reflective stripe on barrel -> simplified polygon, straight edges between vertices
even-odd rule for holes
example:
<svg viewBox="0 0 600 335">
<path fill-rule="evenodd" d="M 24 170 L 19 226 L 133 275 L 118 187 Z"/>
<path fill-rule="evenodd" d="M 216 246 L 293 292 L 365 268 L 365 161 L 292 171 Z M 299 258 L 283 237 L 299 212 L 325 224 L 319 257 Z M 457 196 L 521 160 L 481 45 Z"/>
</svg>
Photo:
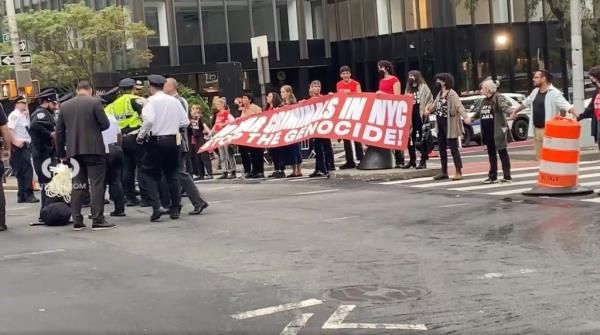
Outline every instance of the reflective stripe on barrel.
<svg viewBox="0 0 600 335">
<path fill-rule="evenodd" d="M 578 182 L 578 169 L 580 152 L 579 147 L 579 140 L 581 128 L 577 121 L 560 117 L 556 117 L 546 123 L 544 134 L 544 140 L 541 155 L 540 168 L 538 178 L 538 187 L 563 188 L 575 187 Z"/>
</svg>

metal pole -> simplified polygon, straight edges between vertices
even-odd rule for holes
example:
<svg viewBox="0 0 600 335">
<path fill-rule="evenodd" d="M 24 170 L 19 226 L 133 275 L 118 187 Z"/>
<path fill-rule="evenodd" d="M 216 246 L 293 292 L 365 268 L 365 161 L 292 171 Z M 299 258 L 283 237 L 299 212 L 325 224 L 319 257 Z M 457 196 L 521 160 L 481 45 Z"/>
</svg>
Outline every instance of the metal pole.
<svg viewBox="0 0 600 335">
<path fill-rule="evenodd" d="M 10 35 L 12 50 L 14 62 L 14 67 L 15 71 L 22 70 L 21 58 L 21 54 L 19 44 L 19 37 L 16 16 L 14 0 L 6 0 L 6 14 L 7 16 Z"/>
<path fill-rule="evenodd" d="M 573 103 L 579 113 L 583 112 L 584 108 L 584 72 L 583 63 L 582 40 L 582 28 L 581 13 L 580 0 L 571 0 L 571 32 L 572 54 L 572 59 Z"/>
</svg>

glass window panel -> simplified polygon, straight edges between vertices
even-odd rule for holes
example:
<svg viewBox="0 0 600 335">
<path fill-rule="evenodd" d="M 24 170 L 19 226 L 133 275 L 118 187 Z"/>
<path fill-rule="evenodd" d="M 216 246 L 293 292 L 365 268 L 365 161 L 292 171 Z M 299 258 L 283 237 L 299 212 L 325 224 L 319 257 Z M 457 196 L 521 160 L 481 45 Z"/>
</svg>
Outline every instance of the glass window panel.
<svg viewBox="0 0 600 335">
<path fill-rule="evenodd" d="M 419 2 L 419 7 L 418 7 L 420 23 L 420 28 L 423 29 L 431 28 L 431 11 L 429 7 L 429 1 L 427 0 L 418 0 Z"/>
<path fill-rule="evenodd" d="M 457 25 L 469 25 L 472 23 L 471 18 L 471 12 L 469 8 L 467 7 L 463 1 L 456 1 L 456 21 Z"/>
<path fill-rule="evenodd" d="M 391 0 L 391 13 L 392 29 L 392 33 L 402 32 L 404 31 L 403 24 L 404 19 L 402 14 L 403 12 L 402 6 L 402 2 L 400 1 L 395 1 Z"/>
<path fill-rule="evenodd" d="M 247 0 L 238 0 L 232 1 L 226 1 L 227 5 L 227 11 L 229 27 L 230 41 L 231 43 L 250 42 L 251 35 L 250 22 L 250 14 Z"/>
<path fill-rule="evenodd" d="M 181 46 L 196 45 L 200 45 L 201 42 L 200 37 L 200 31 L 198 11 L 197 6 L 189 7 L 191 6 L 181 6 L 176 2 L 175 12 L 178 44 Z M 190 1 L 182 1 L 186 3 Z"/>
<path fill-rule="evenodd" d="M 508 23 L 508 6 L 507 1 L 511 1 L 509 0 L 493 0 L 492 5 L 493 3 L 494 21 L 496 23 Z"/>
<path fill-rule="evenodd" d="M 363 25 L 363 14 L 361 0 L 350 0 L 351 20 L 351 26 L 352 38 L 361 38 L 364 36 Z"/>
<path fill-rule="evenodd" d="M 378 33 L 380 35 L 390 34 L 389 17 L 389 9 L 390 11 L 388 0 L 376 0 L 376 13 Z M 371 2 L 370 0 L 366 2 Z"/>
<path fill-rule="evenodd" d="M 530 12 L 529 14 L 530 18 L 530 21 L 543 21 L 544 19 L 543 6 L 542 1 L 538 0 L 527 0 Z"/>
<path fill-rule="evenodd" d="M 335 14 L 335 8 L 336 8 L 334 3 L 328 3 L 327 6 L 326 11 L 326 15 L 328 19 L 327 22 L 329 33 L 329 37 L 331 41 L 337 41 L 338 39 L 337 24 L 337 19 Z"/>
<path fill-rule="evenodd" d="M 324 39 L 324 22 L 323 18 L 321 0 L 313 0 L 310 2 L 306 2 L 304 5 L 305 14 L 306 30 L 307 39 Z"/>
<path fill-rule="evenodd" d="M 476 24 L 489 24 L 490 22 L 489 4 L 490 6 L 489 0 L 479 0 L 474 15 Z"/>
<path fill-rule="evenodd" d="M 226 40 L 225 23 L 225 14 L 223 5 L 221 1 L 213 1 L 209 2 L 201 1 L 202 11 L 203 29 L 205 33 L 205 44 L 224 44 Z"/>
<path fill-rule="evenodd" d="M 513 21 L 516 22 L 527 22 L 527 0 L 512 0 L 513 4 Z"/>
<path fill-rule="evenodd" d="M 298 0 L 276 0 L 279 23 L 280 35 L 281 40 L 298 40 L 298 24 L 296 2 Z"/>
<path fill-rule="evenodd" d="M 405 3 L 405 11 L 406 27 L 407 31 L 415 30 L 418 29 L 417 12 L 416 4 L 415 0 L 406 0 Z"/>
<path fill-rule="evenodd" d="M 347 40 L 351 38 L 349 10 L 349 1 L 345 0 L 339 0 L 337 6 L 337 10 L 338 12 L 340 40 Z"/>
<path fill-rule="evenodd" d="M 253 9 L 252 7 L 253 16 L 254 32 L 256 36 L 267 35 L 269 41 L 275 41 L 275 23 L 273 15 L 272 2 L 271 0 L 253 0 L 252 3 Z"/>
<path fill-rule="evenodd" d="M 377 36 L 378 32 L 377 4 L 376 1 L 370 0 L 363 0 L 364 23 L 365 31 L 365 36 Z M 387 12 L 384 18 L 385 18 L 387 26 Z"/>
<path fill-rule="evenodd" d="M 145 20 L 145 25 L 155 33 L 152 35 L 148 36 L 147 41 L 149 47 L 161 46 L 159 33 L 160 29 L 159 25 L 158 8 L 156 7 L 144 7 Z"/>
</svg>

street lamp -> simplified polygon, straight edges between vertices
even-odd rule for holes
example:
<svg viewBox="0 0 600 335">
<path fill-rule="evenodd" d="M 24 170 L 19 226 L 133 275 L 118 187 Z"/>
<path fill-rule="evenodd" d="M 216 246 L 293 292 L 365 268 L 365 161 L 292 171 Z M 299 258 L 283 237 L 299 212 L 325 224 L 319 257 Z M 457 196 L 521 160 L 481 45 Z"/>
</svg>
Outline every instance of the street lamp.
<svg viewBox="0 0 600 335">
<path fill-rule="evenodd" d="M 504 47 L 508 42 L 508 37 L 504 34 L 501 34 L 497 35 L 495 40 L 498 47 Z"/>
</svg>

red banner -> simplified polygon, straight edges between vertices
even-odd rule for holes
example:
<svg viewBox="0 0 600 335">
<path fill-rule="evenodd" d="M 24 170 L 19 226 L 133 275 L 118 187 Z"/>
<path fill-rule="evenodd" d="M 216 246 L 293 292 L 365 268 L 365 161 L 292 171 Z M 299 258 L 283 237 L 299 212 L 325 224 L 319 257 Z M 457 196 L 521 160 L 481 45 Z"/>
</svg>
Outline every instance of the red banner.
<svg viewBox="0 0 600 335">
<path fill-rule="evenodd" d="M 397 150 L 406 150 L 410 133 L 413 98 L 409 96 L 387 95 L 377 95 L 373 93 L 339 93 L 332 95 L 315 98 L 259 114 L 237 119 L 228 124 L 202 146 L 199 152 L 214 150 L 223 145 L 232 144 L 254 147 L 270 148 L 283 146 L 314 138 L 346 139 L 362 143 L 366 145 Z"/>
</svg>

